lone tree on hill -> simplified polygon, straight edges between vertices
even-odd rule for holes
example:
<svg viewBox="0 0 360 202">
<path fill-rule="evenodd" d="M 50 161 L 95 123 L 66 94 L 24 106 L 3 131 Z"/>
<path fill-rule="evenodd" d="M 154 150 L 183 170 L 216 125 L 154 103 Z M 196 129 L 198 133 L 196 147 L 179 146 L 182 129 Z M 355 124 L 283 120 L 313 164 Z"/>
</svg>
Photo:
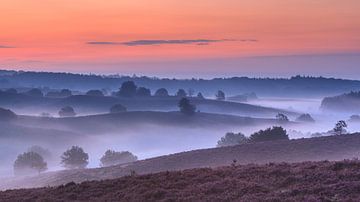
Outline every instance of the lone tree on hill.
<svg viewBox="0 0 360 202">
<path fill-rule="evenodd" d="M 22 154 L 19 155 L 14 163 L 14 174 L 17 175 L 24 175 L 38 173 L 42 172 L 47 170 L 47 163 L 46 163 L 41 155 L 35 152 L 30 151 L 32 152 L 26 152 Z"/>
<path fill-rule="evenodd" d="M 194 115 L 196 110 L 196 106 L 190 103 L 190 102 L 187 98 L 183 98 L 179 101 L 178 106 L 180 108 L 180 112 L 181 112 L 186 115 Z"/>
<path fill-rule="evenodd" d="M 115 113 L 126 112 L 127 110 L 128 109 L 124 106 L 120 104 L 115 104 L 117 105 L 113 105 L 110 109 L 110 113 Z"/>
<path fill-rule="evenodd" d="M 217 142 L 217 147 L 233 146 L 235 145 L 244 144 L 249 142 L 248 138 L 243 134 L 241 133 L 235 133 L 229 132 Z"/>
<path fill-rule="evenodd" d="M 89 157 L 87 153 L 85 153 L 83 149 L 80 147 L 76 146 L 72 146 L 71 148 L 64 152 L 62 156 L 61 157 L 61 163 L 65 168 L 72 169 L 82 169 L 87 167 Z"/>
<path fill-rule="evenodd" d="M 127 81 L 123 83 L 122 84 L 122 85 L 118 93 L 118 96 L 127 97 L 134 97 L 136 95 L 137 87 L 133 81 Z"/>
<path fill-rule="evenodd" d="M 216 95 L 215 95 L 217 100 L 223 101 L 224 99 L 225 101 L 225 93 L 223 91 L 219 90 L 220 91 L 217 91 Z"/>
<path fill-rule="evenodd" d="M 131 152 L 127 151 L 118 152 L 111 150 L 107 150 L 104 154 L 100 160 L 101 162 L 101 166 L 105 167 L 109 166 L 122 164 L 137 161 L 137 156 L 133 155 Z"/>
<path fill-rule="evenodd" d="M 159 97 L 168 97 L 169 95 L 168 91 L 164 88 L 162 88 L 158 89 L 155 93 L 154 96 Z"/>
<path fill-rule="evenodd" d="M 336 136 L 337 135 L 341 135 L 346 133 L 346 129 L 344 129 L 348 127 L 348 126 L 346 122 L 342 120 L 340 121 L 338 121 L 335 126 L 333 130 Z"/>
<path fill-rule="evenodd" d="M 178 97 L 184 98 L 188 96 L 187 95 L 184 89 L 179 89 L 176 94 L 177 98 Z"/>
<path fill-rule="evenodd" d="M 58 114 L 59 114 L 60 117 L 72 117 L 76 116 L 76 114 L 73 108 L 69 106 L 68 106 L 61 108 Z"/>
<path fill-rule="evenodd" d="M 284 140 L 289 140 L 288 134 L 287 134 L 286 130 L 281 127 L 273 127 L 265 130 L 261 130 L 255 133 L 250 136 L 250 142 L 260 142 L 267 141 Z"/>
</svg>

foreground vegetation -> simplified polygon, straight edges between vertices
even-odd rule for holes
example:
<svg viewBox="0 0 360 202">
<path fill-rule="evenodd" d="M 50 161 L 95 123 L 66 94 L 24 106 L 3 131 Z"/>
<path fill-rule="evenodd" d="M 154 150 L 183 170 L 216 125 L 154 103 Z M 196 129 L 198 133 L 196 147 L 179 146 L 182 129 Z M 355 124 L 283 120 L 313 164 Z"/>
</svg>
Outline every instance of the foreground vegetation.
<svg viewBox="0 0 360 202">
<path fill-rule="evenodd" d="M 360 195 L 358 191 L 360 185 L 360 162 L 356 160 L 351 161 L 331 162 L 326 161 L 320 162 L 310 162 L 290 164 L 284 163 L 276 164 L 239 166 L 234 164 L 230 166 L 216 169 L 205 168 L 171 172 L 164 172 L 139 176 L 135 173 L 118 179 L 99 181 L 84 182 L 80 184 L 70 183 L 57 187 L 53 187 L 23 190 L 15 190 L 0 192 L 0 201 L 87 201 L 91 200 L 102 201 L 221 201 L 342 201 L 360 201 Z"/>
</svg>

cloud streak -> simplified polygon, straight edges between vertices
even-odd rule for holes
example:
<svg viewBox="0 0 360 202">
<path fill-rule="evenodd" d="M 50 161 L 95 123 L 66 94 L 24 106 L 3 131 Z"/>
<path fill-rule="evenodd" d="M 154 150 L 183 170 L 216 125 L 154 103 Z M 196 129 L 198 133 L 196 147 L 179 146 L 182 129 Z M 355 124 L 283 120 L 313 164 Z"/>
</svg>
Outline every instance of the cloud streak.
<svg viewBox="0 0 360 202">
<path fill-rule="evenodd" d="M 4 49 L 13 48 L 15 47 L 10 46 L 0 45 L 0 49 Z"/>
<path fill-rule="evenodd" d="M 232 41 L 243 42 L 257 42 L 257 40 L 255 39 L 242 39 L 238 40 L 232 39 L 222 39 L 218 40 L 210 39 L 189 39 L 187 40 L 138 40 L 123 42 L 103 41 L 93 41 L 87 42 L 87 44 L 92 45 L 113 45 L 134 46 L 141 46 L 162 45 L 177 45 L 186 44 L 205 45 L 209 45 L 212 43 L 228 42 Z"/>
</svg>

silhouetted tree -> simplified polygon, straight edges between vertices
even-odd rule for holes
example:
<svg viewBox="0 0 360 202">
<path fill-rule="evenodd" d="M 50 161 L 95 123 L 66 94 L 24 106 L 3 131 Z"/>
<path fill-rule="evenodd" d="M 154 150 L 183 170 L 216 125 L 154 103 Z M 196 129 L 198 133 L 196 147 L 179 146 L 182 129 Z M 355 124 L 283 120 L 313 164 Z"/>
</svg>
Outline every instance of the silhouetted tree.
<svg viewBox="0 0 360 202">
<path fill-rule="evenodd" d="M 86 92 L 86 95 L 91 96 L 101 96 L 99 97 L 104 96 L 103 92 L 101 90 L 90 90 Z"/>
<path fill-rule="evenodd" d="M 176 94 L 177 97 L 185 98 L 187 95 L 184 89 L 179 89 Z"/>
<path fill-rule="evenodd" d="M 226 135 L 220 139 L 217 143 L 217 147 L 233 146 L 236 145 L 248 143 L 249 140 L 248 139 L 244 134 L 240 133 L 226 133 Z"/>
<path fill-rule="evenodd" d="M 117 165 L 137 161 L 137 156 L 133 155 L 131 152 L 127 151 L 118 152 L 111 150 L 107 150 L 100 160 L 101 162 L 101 166 L 104 166 L 102 167 Z"/>
<path fill-rule="evenodd" d="M 67 97 L 72 96 L 72 92 L 68 89 L 63 89 L 60 91 L 60 95 L 63 97 Z"/>
<path fill-rule="evenodd" d="M 127 108 L 120 104 L 115 104 L 117 105 L 113 105 L 110 109 L 110 113 L 115 113 L 126 112 L 127 110 Z"/>
<path fill-rule="evenodd" d="M 43 94 L 41 90 L 36 88 L 32 89 L 26 92 L 25 94 L 30 96 L 37 97 L 43 97 Z"/>
<path fill-rule="evenodd" d="M 197 98 L 202 99 L 204 99 L 204 97 L 200 91 L 197 95 Z"/>
<path fill-rule="evenodd" d="M 342 120 L 340 121 L 338 121 L 335 126 L 333 130 L 336 136 L 337 135 L 341 135 L 346 133 L 346 129 L 344 129 L 348 127 L 346 122 Z"/>
<path fill-rule="evenodd" d="M 89 157 L 87 153 L 85 153 L 83 149 L 80 147 L 76 146 L 72 146 L 71 148 L 64 152 L 62 156 L 61 157 L 61 163 L 65 168 L 72 169 L 82 169 L 87 167 Z"/>
<path fill-rule="evenodd" d="M 0 121 L 9 121 L 13 120 L 17 118 L 17 115 L 13 112 L 10 110 L 2 108 L 0 108 Z"/>
<path fill-rule="evenodd" d="M 289 120 L 287 116 L 281 113 L 280 113 L 276 115 L 276 118 L 278 122 L 283 123 L 289 122 Z"/>
<path fill-rule="evenodd" d="M 60 117 L 72 117 L 76 116 L 76 114 L 73 108 L 69 106 L 68 106 L 61 108 L 58 114 L 59 114 Z"/>
<path fill-rule="evenodd" d="M 27 151 L 30 152 L 34 152 L 38 154 L 42 157 L 47 160 L 50 160 L 52 156 L 51 152 L 49 150 L 37 145 L 33 145 L 35 146 L 31 146 L 30 149 L 29 147 Z"/>
<path fill-rule="evenodd" d="M 161 88 L 159 89 L 155 92 L 154 96 L 159 97 L 168 97 L 169 96 L 168 92 L 165 88 Z"/>
<path fill-rule="evenodd" d="M 196 106 L 190 103 L 190 102 L 187 98 L 183 98 L 179 101 L 178 106 L 180 108 L 180 112 L 181 112 L 186 115 L 194 115 L 196 110 Z"/>
<path fill-rule="evenodd" d="M 143 87 L 139 87 L 136 92 L 136 96 L 143 97 L 150 97 L 151 95 L 151 90 L 147 88 Z"/>
<path fill-rule="evenodd" d="M 288 134 L 287 134 L 286 130 L 281 127 L 272 127 L 274 128 L 269 128 L 265 130 L 261 130 L 255 133 L 250 136 L 250 141 L 253 142 L 271 141 L 280 140 L 289 140 Z"/>
<path fill-rule="evenodd" d="M 24 153 L 19 155 L 14 163 L 14 174 L 17 175 L 22 175 L 31 174 L 35 172 L 38 173 L 42 172 L 46 170 L 47 170 L 47 163 L 46 163 L 41 155 L 37 153 L 33 152 L 26 152 Z"/>
<path fill-rule="evenodd" d="M 216 95 L 215 95 L 217 100 L 221 100 L 221 101 L 225 100 L 225 93 L 223 91 L 219 90 L 220 91 L 217 91 Z"/>
<path fill-rule="evenodd" d="M 188 90 L 188 95 L 189 97 L 193 97 L 195 92 L 194 89 L 190 88 Z"/>
<path fill-rule="evenodd" d="M 122 85 L 118 93 L 118 96 L 128 97 L 132 97 L 136 95 L 136 93 L 137 87 L 133 81 L 127 81 L 123 83 L 122 84 Z"/>
<path fill-rule="evenodd" d="M 296 121 L 301 122 L 315 122 L 315 121 L 311 116 L 310 114 L 303 114 L 299 116 L 296 120 Z"/>
</svg>

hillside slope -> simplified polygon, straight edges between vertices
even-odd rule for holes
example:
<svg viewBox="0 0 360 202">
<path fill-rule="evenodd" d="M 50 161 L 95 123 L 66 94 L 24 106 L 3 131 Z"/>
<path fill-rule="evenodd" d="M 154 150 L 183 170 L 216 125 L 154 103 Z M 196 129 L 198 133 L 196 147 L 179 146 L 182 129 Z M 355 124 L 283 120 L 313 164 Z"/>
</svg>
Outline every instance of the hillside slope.
<svg viewBox="0 0 360 202">
<path fill-rule="evenodd" d="M 172 172 L 165 172 L 140 176 L 129 176 L 113 180 L 97 181 L 86 182 L 79 184 L 70 183 L 59 187 L 22 190 L 16 190 L 0 192 L 0 201 L 90 201 L 204 201 L 360 201 L 359 187 L 360 161 L 343 161 L 341 162 L 312 162 L 289 164 L 272 164 L 261 166 L 254 165 L 240 166 L 232 166 L 215 169 L 206 168 Z"/>
<path fill-rule="evenodd" d="M 228 147 L 198 150 L 180 153 L 139 161 L 129 165 L 122 165 L 103 168 L 80 170 L 74 170 L 44 173 L 38 176 L 4 180 L 0 181 L 0 189 L 8 188 L 52 186 L 64 184 L 72 181 L 79 182 L 90 180 L 112 179 L 127 175 L 133 172 L 143 174 L 204 167 L 217 167 L 230 165 L 235 159 L 239 165 L 252 163 L 263 164 L 271 162 L 293 162 L 350 159 L 359 157 L 360 134 L 347 135 L 315 138 L 291 140 L 292 141 L 280 141 L 257 143 Z"/>
</svg>

